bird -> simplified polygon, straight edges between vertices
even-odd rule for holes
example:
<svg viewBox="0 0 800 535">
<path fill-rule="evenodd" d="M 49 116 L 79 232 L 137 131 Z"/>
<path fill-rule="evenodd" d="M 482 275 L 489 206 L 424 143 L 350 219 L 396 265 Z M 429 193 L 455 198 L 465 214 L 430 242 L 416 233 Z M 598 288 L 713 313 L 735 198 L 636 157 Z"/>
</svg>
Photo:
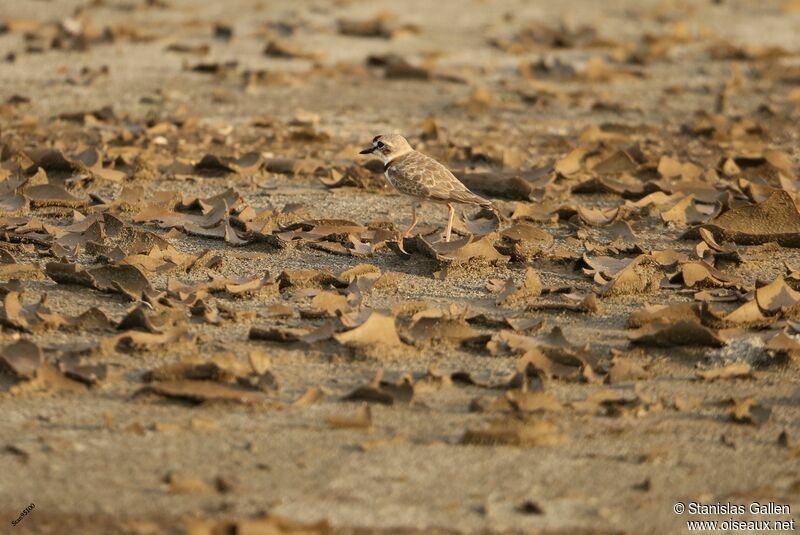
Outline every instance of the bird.
<svg viewBox="0 0 800 535">
<path fill-rule="evenodd" d="M 371 146 L 360 151 L 361 155 L 374 154 L 380 157 L 384 164 L 384 175 L 389 184 L 402 193 L 418 199 L 447 204 L 448 221 L 444 234 L 444 242 L 450 242 L 455 211 L 453 203 L 474 205 L 495 210 L 492 202 L 472 192 L 443 165 L 431 157 L 413 149 L 405 137 L 398 134 L 385 134 L 374 136 Z M 408 237 L 417 223 L 416 206 L 412 206 L 411 222 L 398 241 L 402 250 L 402 239 Z"/>
</svg>

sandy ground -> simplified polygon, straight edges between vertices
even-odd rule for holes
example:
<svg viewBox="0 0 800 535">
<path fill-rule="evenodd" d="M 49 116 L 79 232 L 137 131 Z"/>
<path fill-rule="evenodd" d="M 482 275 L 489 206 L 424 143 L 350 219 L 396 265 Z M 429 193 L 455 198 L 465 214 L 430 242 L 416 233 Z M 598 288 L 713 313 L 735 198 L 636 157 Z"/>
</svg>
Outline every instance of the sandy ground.
<svg viewBox="0 0 800 535">
<path fill-rule="evenodd" d="M 363 405 L 340 399 L 382 370 L 391 381 L 409 372 L 422 377 L 432 364 L 447 372 L 461 370 L 495 384 L 514 370 L 517 355 L 471 344 L 429 343 L 361 353 L 328 342 L 309 346 L 249 340 L 250 327 L 321 325 L 314 319 L 275 320 L 265 310 L 274 302 L 307 307 L 306 295 L 274 294 L 213 298 L 242 314 L 217 326 L 187 321 L 192 340 L 130 352 L 98 352 L 89 361 L 110 366 L 115 376 L 80 392 L 14 389 L 17 379 L 6 373 L 0 398 L 0 516 L 8 533 L 210 533 L 211 527 L 269 516 L 325 525 L 305 529 L 349 532 L 683 533 L 686 519 L 730 518 L 674 514 L 675 502 L 748 504 L 754 501 L 791 505 L 791 514 L 733 518 L 789 519 L 800 509 L 800 383 L 795 362 L 756 367 L 748 379 L 697 380 L 696 370 L 745 356 L 739 344 L 714 352 L 706 346 L 633 347 L 627 318 L 644 304 L 692 303 L 694 292 L 675 288 L 599 298 L 602 308 L 594 313 L 529 310 L 524 303 L 499 306 L 487 283 L 495 279 L 522 281 L 526 268 L 535 269 L 545 287 L 567 286 L 585 296 L 601 287 L 580 270 L 585 240 L 603 243 L 612 239 L 607 228 L 562 219 L 537 224 L 551 234 L 567 259 L 544 253 L 524 262 L 472 267 L 437 279 L 437 262 L 417 252 L 406 259 L 384 247 L 365 257 L 332 254 L 305 245 L 278 250 L 263 242 L 238 245 L 177 232 L 169 241 L 180 253 L 216 252 L 223 260 L 212 270 L 147 274 L 154 288 L 164 290 L 170 277 L 190 284 L 214 276 L 241 278 L 294 269 L 322 269 L 336 274 L 365 262 L 392 276 L 366 296 L 360 306 L 383 311 L 417 299 L 444 310 L 454 304 L 470 314 L 505 315 L 544 320 L 539 335 L 559 326 L 568 341 L 598 357 L 598 381 L 547 379 L 543 387 L 564 409 L 541 417 L 558 428 L 559 444 L 462 445 L 465 430 L 486 428 L 499 414 L 474 410 L 473 399 L 505 395 L 502 389 L 458 384 L 416 393 L 412 403 L 370 404 L 371 426 L 340 429 L 330 418 L 358 416 Z M 30 101 L 3 107 L 0 140 L 26 149 L 55 147 L 73 155 L 85 146 L 120 146 L 118 131 L 178 119 L 184 127 L 164 131 L 165 145 L 152 144 L 155 169 L 177 157 L 196 162 L 206 153 L 238 155 L 255 149 L 267 158 L 315 159 L 326 176 L 332 164 L 361 165 L 357 150 L 381 132 L 402 132 L 417 146 L 458 169 L 521 174 L 550 166 L 573 150 L 588 127 L 611 124 L 650 151 L 713 168 L 728 145 L 697 145 L 683 129 L 701 109 L 713 113 L 726 83 L 732 87 L 721 115 L 732 121 L 747 117 L 769 132 L 769 146 L 783 151 L 798 168 L 798 77 L 773 75 L 800 65 L 800 11 L 776 2 L 711 2 L 345 1 L 144 1 L 0 0 L 0 21 L 7 19 L 9 31 L 0 34 L 0 102 L 20 94 Z M 143 187 L 145 203 L 161 190 L 205 199 L 233 187 L 257 213 L 299 203 L 311 218 L 407 224 L 412 201 L 385 189 L 329 188 L 311 173 L 238 172 L 221 177 L 176 177 L 159 170 L 147 178 L 92 182 L 68 188 L 76 197 L 116 198 L 127 183 Z M 279 389 L 266 391 L 264 404 L 192 404 L 137 393 L 148 369 L 229 350 L 242 359 L 255 348 L 268 354 Z M 124 296 L 56 282 L 44 276 L 22 280 L 24 303 L 34 303 L 45 292 L 50 310 L 72 317 L 95 305 L 117 322 L 132 305 Z M 30 52 L 24 33 L 47 35 L 48 26 L 71 17 L 118 31 L 112 42 L 90 42 L 85 50 L 58 49 Z M 760 245 L 739 247 L 745 263 L 723 268 L 750 288 L 783 274 L 785 263 L 800 265 L 797 249 Z M 543 44 L 512 51 L 489 45 L 537 21 L 553 28 L 595 28 L 598 41 L 561 47 Z M 675 250 L 692 256 L 697 240 L 679 240 L 689 224 L 665 224 L 657 214 L 628 216 L 643 251 Z M 22 338 L 36 342 L 50 361 L 71 346 L 115 337 L 111 331 L 5 329 L 0 336 L 4 348 Z M 428 80 L 390 79 L 365 59 L 391 53 L 430 68 Z M 413 26 L 389 38 L 340 35 L 337 20 L 366 20 L 383 11 L 391 27 Z M 604 57 L 609 70 L 598 75 L 525 76 L 519 67 L 539 61 L 582 69 L 595 57 Z M 734 424 L 729 415 L 731 399 L 753 398 L 772 412 L 762 425 Z M 646 377 L 602 384 L 613 350 L 647 369 Z M 633 409 L 582 411 L 580 401 L 607 391 L 638 399 Z M 719 42 L 748 51 L 780 46 L 786 54 L 711 58 L 707 46 Z M 268 57 L 262 50 L 273 38 L 321 55 L 318 59 Z M 624 202 L 618 194 L 568 194 L 571 205 L 605 209 Z M 622 60 L 646 36 L 666 36 L 667 53 L 650 52 L 640 62 Z M 56 119 L 59 114 L 90 111 L 112 106 L 115 120 L 79 123 Z M 431 230 L 444 225 L 444 209 L 426 202 L 419 218 Z M 310 114 L 319 138 L 306 141 L 285 134 Z M 237 60 L 228 76 L 194 72 L 192 65 Z M 73 214 L 31 210 L 25 217 L 37 216 L 54 225 L 69 225 Z M 52 260 L 41 250 L 11 250 L 18 259 L 42 266 Z M 311 387 L 325 396 L 309 406 L 293 405 Z M 173 44 L 208 47 L 204 54 L 166 51 Z M 266 81 L 243 84 L 245 71 L 265 71 Z M 109 70 L 84 85 L 81 68 Z M 215 23 L 232 28 L 231 40 L 214 38 Z M 438 139 L 425 138 L 428 117 L 439 127 Z M 474 324 L 481 335 L 497 336 L 498 326 Z M 36 508 L 16 526 L 9 525 L 30 502 Z M 759 120 L 762 106 L 772 106 L 778 118 Z M 164 235 L 166 230 L 142 223 L 139 227 Z M 519 202 L 497 194 L 499 206 Z M 503 149 L 518 153 L 503 163 Z M 118 215 L 130 224 L 135 211 Z"/>
</svg>

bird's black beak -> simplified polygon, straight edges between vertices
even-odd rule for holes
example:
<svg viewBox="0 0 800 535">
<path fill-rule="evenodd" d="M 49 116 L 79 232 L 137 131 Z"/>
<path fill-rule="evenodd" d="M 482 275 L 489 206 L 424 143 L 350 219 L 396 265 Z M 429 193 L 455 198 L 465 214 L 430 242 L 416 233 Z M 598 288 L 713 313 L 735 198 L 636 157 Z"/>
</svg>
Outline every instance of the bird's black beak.
<svg viewBox="0 0 800 535">
<path fill-rule="evenodd" d="M 363 154 L 369 154 L 375 151 L 377 147 L 375 146 L 373 146 L 360 151 L 359 154 L 365 155 Z"/>
</svg>

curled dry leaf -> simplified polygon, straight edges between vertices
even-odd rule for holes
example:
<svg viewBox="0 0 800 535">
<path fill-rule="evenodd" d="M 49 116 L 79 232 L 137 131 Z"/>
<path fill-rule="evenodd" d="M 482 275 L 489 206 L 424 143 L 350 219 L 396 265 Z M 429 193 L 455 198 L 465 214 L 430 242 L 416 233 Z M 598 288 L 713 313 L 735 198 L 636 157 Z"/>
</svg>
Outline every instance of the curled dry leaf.
<svg viewBox="0 0 800 535">
<path fill-rule="evenodd" d="M 719 214 L 722 208 L 720 204 L 716 203 L 712 205 L 698 203 L 693 195 L 689 194 L 675 204 L 670 208 L 660 213 L 662 220 L 667 223 L 673 223 L 679 225 L 693 225 L 707 221 Z"/>
<path fill-rule="evenodd" d="M 319 52 L 305 50 L 287 41 L 274 39 L 268 42 L 264 50 L 265 55 L 276 58 L 289 59 L 305 59 L 315 61 L 320 60 L 323 55 Z"/>
<path fill-rule="evenodd" d="M 221 77 L 225 77 L 233 73 L 237 70 L 239 63 L 235 59 L 230 61 L 220 62 L 201 62 L 190 66 L 186 66 L 187 69 L 193 72 L 218 76 Z"/>
<path fill-rule="evenodd" d="M 719 368 L 714 368 L 697 372 L 697 378 L 707 381 L 714 381 L 720 379 L 729 379 L 752 378 L 754 377 L 752 367 L 747 362 L 735 362 Z"/>
<path fill-rule="evenodd" d="M 643 402 L 637 394 L 620 390 L 607 388 L 602 390 L 595 391 L 583 400 L 572 403 L 573 408 L 580 412 L 604 416 L 617 417 L 637 412 L 642 409 Z"/>
<path fill-rule="evenodd" d="M 408 341 L 418 346 L 428 344 L 459 344 L 466 343 L 477 338 L 480 334 L 467 323 L 464 313 L 458 313 L 452 310 L 444 311 L 437 309 L 429 309 L 416 313 L 412 318 L 411 324 L 405 335 Z"/>
<path fill-rule="evenodd" d="M 685 262 L 680 265 L 680 276 L 684 285 L 688 287 L 709 288 L 737 288 L 743 286 L 743 281 L 739 278 L 726 275 L 717 269 L 702 261 L 695 262 Z"/>
<path fill-rule="evenodd" d="M 508 39 L 502 38 L 495 38 L 489 39 L 489 44 L 510 53 L 521 54 L 540 51 L 544 49 L 565 49 L 589 47 L 602 42 L 597 36 L 597 30 L 590 26 L 569 27 L 563 23 L 552 25 L 538 21 L 532 21 L 527 23 L 521 29 Z"/>
<path fill-rule="evenodd" d="M 761 404 L 753 398 L 747 398 L 745 399 L 733 400 L 733 406 L 730 410 L 729 415 L 731 419 L 734 423 L 755 425 L 759 426 L 767 422 L 771 415 L 771 408 Z"/>
<path fill-rule="evenodd" d="M 563 411 L 563 406 L 559 400 L 552 394 L 545 392 L 536 392 L 521 390 L 507 390 L 503 397 L 506 400 L 513 411 L 521 413 L 557 413 Z"/>
<path fill-rule="evenodd" d="M 51 206 L 71 208 L 80 208 L 87 206 L 87 201 L 79 199 L 70 194 L 67 190 L 60 186 L 53 184 L 42 184 L 26 188 L 24 194 L 30 203 L 32 207 L 47 207 Z"/>
<path fill-rule="evenodd" d="M 315 404 L 324 398 L 324 394 L 319 388 L 315 387 L 309 387 L 304 393 L 304 394 L 294 401 L 291 405 L 298 407 L 307 407 Z"/>
<path fill-rule="evenodd" d="M 473 172 L 456 172 L 455 174 L 459 180 L 467 186 L 470 190 L 484 194 L 494 198 L 500 198 L 513 200 L 528 201 L 534 200 L 535 194 L 535 187 L 532 183 L 521 176 L 490 172 L 477 173 Z"/>
<path fill-rule="evenodd" d="M 726 323 L 731 325 L 746 326 L 750 326 L 765 325 L 771 323 L 772 319 L 765 316 L 759 308 L 757 302 L 753 300 L 745 303 L 727 314 L 721 315 L 721 319 Z"/>
<path fill-rule="evenodd" d="M 143 378 L 146 382 L 159 381 L 171 381 L 183 379 L 212 381 L 226 383 L 232 383 L 238 378 L 250 374 L 250 368 L 230 353 L 221 353 L 212 356 L 209 360 L 198 358 L 191 359 L 159 366 L 148 371 Z"/>
<path fill-rule="evenodd" d="M 210 50 L 210 46 L 207 44 L 199 44 L 195 45 L 186 43 L 180 43 L 179 42 L 168 44 L 164 50 L 179 53 L 202 55 L 206 55 Z"/>
<path fill-rule="evenodd" d="M 645 186 L 640 180 L 626 172 L 622 172 L 620 175 L 596 176 L 591 177 L 579 183 L 572 188 L 572 193 L 589 193 L 612 194 L 619 195 L 626 198 L 635 198 L 644 195 L 645 191 Z M 630 206 L 627 201 L 624 206 Z"/>
<path fill-rule="evenodd" d="M 755 299 L 761 311 L 768 315 L 774 315 L 780 313 L 791 313 L 792 309 L 800 308 L 796 306 L 800 303 L 800 293 L 794 290 L 788 285 L 783 277 L 777 277 L 773 282 L 757 289 L 755 293 Z"/>
<path fill-rule="evenodd" d="M 460 443 L 465 445 L 494 446 L 504 445 L 522 447 L 550 446 L 563 444 L 567 438 L 552 421 L 539 417 L 529 417 L 527 418 L 509 418 L 491 421 L 487 428 L 479 429 L 468 429 L 461 438 Z"/>
<path fill-rule="evenodd" d="M 146 350 L 163 345 L 174 344 L 182 340 L 189 340 L 193 337 L 185 327 L 177 326 L 162 333 L 152 333 L 137 331 L 127 331 L 114 338 L 114 346 L 118 351 L 127 352 Z"/>
<path fill-rule="evenodd" d="M 610 384 L 616 384 L 647 379 L 650 377 L 650 373 L 640 364 L 629 359 L 617 356 L 613 360 L 606 376 L 606 382 Z"/>
<path fill-rule="evenodd" d="M 672 305 L 647 305 L 631 314 L 627 322 L 627 327 L 633 329 L 638 328 L 650 323 L 658 321 L 674 322 L 684 320 L 694 320 L 699 322 L 701 318 L 699 305 L 695 303 L 683 303 Z"/>
<path fill-rule="evenodd" d="M 620 213 L 620 207 L 606 209 L 598 208 L 597 209 L 580 207 L 579 205 L 576 210 L 581 221 L 591 226 L 607 226 L 616 220 Z"/>
<path fill-rule="evenodd" d="M 497 305 L 506 305 L 511 306 L 519 304 L 529 304 L 537 299 L 542 293 L 543 286 L 538 274 L 535 270 L 527 267 L 522 284 L 518 286 L 510 279 L 506 282 L 497 298 Z"/>
<path fill-rule="evenodd" d="M 694 287 L 707 288 L 727 288 L 741 286 L 743 281 L 733 277 L 729 277 L 717 269 L 702 261 L 697 262 L 684 262 L 680 267 L 680 274 L 683 280 L 683 284 L 690 288 Z"/>
<path fill-rule="evenodd" d="M 379 174 L 373 172 L 365 166 L 357 165 L 349 165 L 343 169 L 336 167 L 330 169 L 328 175 L 320 175 L 317 173 L 319 180 L 326 186 L 330 188 L 336 188 L 348 186 L 370 191 L 380 191 L 385 190 L 387 185 L 385 179 Z M 292 174 L 298 174 L 298 170 L 302 170 L 296 163 L 292 168 Z"/>
<path fill-rule="evenodd" d="M 152 333 L 162 333 L 161 322 L 156 322 L 160 324 L 157 327 L 153 320 L 157 318 L 147 312 L 149 309 L 142 305 L 138 305 L 131 308 L 125 316 L 121 319 L 116 328 L 121 331 L 130 330 L 134 330 Z"/>
<path fill-rule="evenodd" d="M 252 326 L 247 337 L 251 340 L 262 340 L 279 343 L 293 343 L 302 341 L 308 336 L 311 331 L 305 328 L 277 327 L 272 327 L 264 328 Z"/>
<path fill-rule="evenodd" d="M 265 403 L 266 399 L 260 394 L 255 392 L 242 390 L 213 382 L 196 380 L 181 380 L 160 382 L 144 386 L 137 391 L 136 395 L 152 393 L 169 398 L 195 403 L 214 402 L 231 402 L 249 405 L 257 405 Z"/>
<path fill-rule="evenodd" d="M 382 12 L 369 19 L 361 20 L 343 19 L 338 21 L 338 31 L 343 35 L 363 37 L 391 39 L 402 33 L 410 32 L 415 34 L 419 31 L 417 27 L 413 25 L 400 25 L 395 22 L 396 16 L 390 12 Z"/>
<path fill-rule="evenodd" d="M 562 299 L 559 301 L 540 301 L 529 304 L 526 308 L 527 311 L 564 311 L 582 313 L 599 313 L 603 308 L 595 293 L 589 293 L 584 295 L 576 293 L 562 293 L 557 295 Z"/>
<path fill-rule="evenodd" d="M 550 248 L 554 242 L 553 236 L 547 231 L 536 226 L 525 223 L 517 223 L 501 232 L 501 241 L 494 246 L 501 254 L 510 256 L 512 261 L 519 262 L 523 262 L 531 260 L 537 257 Z"/>
<path fill-rule="evenodd" d="M 188 529 L 193 533 L 260 533 L 287 534 L 324 535 L 331 533 L 332 529 L 328 521 L 324 520 L 312 523 L 299 522 L 279 516 L 270 514 L 257 518 L 237 520 L 221 520 L 213 519 L 191 520 L 187 521 Z"/>
<path fill-rule="evenodd" d="M 43 361 L 43 354 L 39 346 L 32 342 L 23 339 L 5 347 L 0 352 L 0 362 L 11 372 L 18 377 L 28 379 L 33 378 Z"/>
<path fill-rule="evenodd" d="M 285 270 L 280 273 L 276 280 L 277 280 L 281 292 L 287 289 L 298 289 L 319 287 L 324 289 L 329 285 L 335 285 L 339 283 L 338 279 L 331 273 L 324 270 L 307 269 L 303 270 Z"/>
<path fill-rule="evenodd" d="M 404 58 L 396 54 L 381 55 L 383 56 L 373 55 L 369 56 L 366 61 L 368 66 L 382 68 L 385 78 L 393 79 L 429 80 L 433 75 L 430 70 L 424 67 L 413 65 Z"/>
<path fill-rule="evenodd" d="M 186 477 L 171 473 L 165 478 L 168 485 L 168 492 L 172 494 L 201 494 L 211 492 L 211 486 L 203 480 L 198 478 Z"/>
<path fill-rule="evenodd" d="M 79 383 L 65 376 L 61 371 L 45 361 L 41 348 L 36 344 L 30 341 L 22 339 L 3 348 L 0 352 L 0 366 L 22 381 L 12 386 L 9 392 L 13 394 L 28 392 L 48 391 L 53 392 L 85 392 L 85 387 Z"/>
<path fill-rule="evenodd" d="M 487 262 L 494 264 L 508 262 L 508 257 L 501 254 L 493 247 L 492 240 L 495 235 L 491 234 L 476 239 L 472 237 L 465 237 L 452 240 L 448 242 L 441 241 L 431 242 L 420 236 L 416 236 L 416 249 L 446 266 L 458 265 L 473 261 Z"/>
<path fill-rule="evenodd" d="M 633 294 L 654 292 L 658 289 L 663 278 L 662 268 L 658 262 L 649 255 L 640 255 L 631 261 L 600 289 L 600 295 L 607 296 Z"/>
<path fill-rule="evenodd" d="M 585 274 L 596 279 L 598 275 L 605 279 L 613 278 L 632 262 L 633 259 L 627 258 L 616 258 L 605 256 L 590 257 L 584 253 L 582 261 L 589 267 L 582 269 Z"/>
<path fill-rule="evenodd" d="M 212 283 L 208 287 L 209 291 L 213 292 L 218 291 L 223 291 L 231 296 L 238 297 L 260 295 L 274 295 L 278 293 L 278 285 L 276 280 L 271 277 L 269 273 L 266 273 L 262 276 L 257 275 L 253 277 L 232 280 L 228 279 L 212 279 Z"/>
<path fill-rule="evenodd" d="M 703 325 L 699 321 L 691 319 L 679 319 L 677 320 L 659 320 L 653 321 L 630 333 L 629 337 L 632 343 L 640 345 L 660 347 L 693 346 L 721 347 L 726 344 L 716 331 Z"/>
<path fill-rule="evenodd" d="M 18 280 L 39 280 L 45 277 L 39 265 L 35 264 L 11 263 L 6 264 L 0 264 L 0 280 L 9 280 L 13 279 Z"/>
<path fill-rule="evenodd" d="M 549 333 L 545 333 L 534 338 L 520 335 L 505 331 L 493 336 L 492 340 L 488 345 L 490 350 L 496 352 L 498 348 L 504 345 L 516 353 L 521 355 L 517 361 L 516 366 L 517 371 L 525 380 L 529 377 L 540 377 L 561 379 L 571 381 L 596 381 L 592 367 L 596 360 L 588 350 L 588 346 L 582 347 L 573 345 L 564 337 L 563 333 L 559 327 L 554 327 Z"/>
<path fill-rule="evenodd" d="M 333 429 L 370 429 L 372 426 L 372 414 L 369 404 L 364 403 L 358 410 L 357 414 L 353 416 L 335 415 L 327 417 L 328 426 Z"/>
<path fill-rule="evenodd" d="M 13 394 L 32 392 L 51 392 L 82 393 L 86 393 L 86 385 L 67 377 L 55 367 L 48 363 L 43 362 L 37 369 L 33 378 L 15 385 L 8 391 Z"/>
<path fill-rule="evenodd" d="M 554 169 L 555 172 L 565 177 L 569 177 L 579 174 L 584 168 L 584 163 L 586 156 L 590 153 L 589 149 L 580 147 L 574 149 L 565 156 L 555 162 Z"/>
<path fill-rule="evenodd" d="M 800 342 L 799 342 L 784 332 L 781 332 L 768 340 L 765 347 L 771 352 L 779 356 L 790 357 L 796 359 L 800 354 Z"/>
<path fill-rule="evenodd" d="M 454 230 L 479 237 L 493 233 L 497 231 L 501 222 L 494 212 L 486 210 L 479 212 L 474 218 L 469 218 L 466 213 L 454 220 Z"/>
<path fill-rule="evenodd" d="M 530 376 L 571 381 L 577 381 L 583 378 L 583 371 L 587 364 L 583 359 L 576 355 L 567 351 L 556 351 L 551 348 L 530 348 L 517 361 L 516 366 L 524 382 Z"/>
<path fill-rule="evenodd" d="M 369 264 L 360 264 L 349 269 L 343 271 L 336 277 L 341 285 L 348 285 L 352 283 L 357 279 L 361 277 L 376 278 L 381 275 L 381 270 L 376 266 Z"/>
<path fill-rule="evenodd" d="M 703 241 L 698 244 L 695 249 L 697 255 L 703 260 L 706 256 L 701 248 L 702 245 L 708 250 L 710 255 L 719 260 L 726 260 L 741 264 L 744 260 L 735 246 L 729 245 L 721 245 L 715 241 L 713 234 L 708 229 L 700 228 L 698 230 L 700 237 Z"/>
<path fill-rule="evenodd" d="M 358 387 L 343 397 L 342 400 L 347 401 L 359 401 L 389 405 L 396 403 L 410 403 L 414 397 L 415 393 L 414 385 L 409 377 L 403 377 L 397 382 L 390 382 L 382 380 L 383 374 L 382 370 L 376 373 L 376 375 L 369 384 Z"/>
<path fill-rule="evenodd" d="M 346 296 L 338 293 L 326 291 L 323 291 L 316 294 L 311 301 L 311 310 L 304 316 L 311 317 L 328 316 L 335 317 L 340 313 L 345 313 L 349 312 L 351 308 Z"/>
<path fill-rule="evenodd" d="M 736 325 L 765 326 L 773 322 L 780 317 L 795 318 L 800 312 L 800 295 L 789 286 L 783 277 L 778 277 L 771 283 L 757 288 L 752 298 L 727 314 L 711 311 L 714 316 L 729 324 Z"/>
<path fill-rule="evenodd" d="M 67 319 L 57 313 L 52 312 L 46 305 L 47 295 L 43 294 L 37 303 L 23 305 L 20 298 L 20 292 L 10 291 L 3 297 L 3 307 L 0 311 L 0 324 L 15 329 L 25 332 L 31 332 L 60 327 L 68 323 Z"/>
<path fill-rule="evenodd" d="M 259 152 L 249 152 L 237 158 L 231 157 L 226 157 L 209 154 L 204 155 L 201 160 L 194 165 L 195 171 L 204 176 L 222 176 L 233 173 L 245 175 L 251 175 L 258 172 L 264 164 L 264 160 L 262 156 Z"/>
<path fill-rule="evenodd" d="M 381 351 L 404 346 L 399 338 L 393 317 L 374 311 L 369 314 L 365 321 L 356 327 L 341 333 L 336 334 L 332 337 L 341 345 L 360 350 L 368 350 Z"/>
<path fill-rule="evenodd" d="M 94 364 L 83 363 L 78 355 L 77 356 L 63 357 L 59 360 L 58 368 L 66 377 L 85 384 L 89 386 L 93 386 L 107 379 L 109 375 L 108 365 L 104 363 Z"/>
<path fill-rule="evenodd" d="M 102 266 L 91 268 L 84 268 L 77 264 L 51 262 L 46 264 L 45 271 L 50 278 L 61 284 L 75 284 L 92 288 L 102 291 L 122 294 L 133 300 L 140 300 L 145 293 L 150 293 L 154 291 L 149 281 L 142 271 L 132 265 L 108 266 Z"/>
<path fill-rule="evenodd" d="M 635 233 L 627 221 L 617 220 L 608 229 L 611 233 L 613 240 L 623 243 L 636 243 L 639 241 L 639 237 Z"/>
<path fill-rule="evenodd" d="M 755 205 L 734 208 L 723 213 L 716 218 L 701 227 L 711 232 L 717 239 L 731 241 L 735 243 L 749 245 L 776 242 L 785 247 L 800 247 L 800 214 L 790 194 L 782 190 L 774 193 L 766 200 Z M 698 232 L 687 233 L 687 237 L 694 237 Z"/>
</svg>

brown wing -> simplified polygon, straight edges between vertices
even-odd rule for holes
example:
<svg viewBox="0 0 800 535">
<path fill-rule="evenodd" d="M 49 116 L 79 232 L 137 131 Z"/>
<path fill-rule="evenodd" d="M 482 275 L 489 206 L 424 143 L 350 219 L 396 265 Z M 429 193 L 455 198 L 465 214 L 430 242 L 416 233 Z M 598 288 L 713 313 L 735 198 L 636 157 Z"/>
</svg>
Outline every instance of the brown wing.
<svg viewBox="0 0 800 535">
<path fill-rule="evenodd" d="M 394 161 L 387 172 L 392 183 L 399 191 L 411 195 L 446 202 L 456 202 L 491 207 L 491 202 L 473 193 L 462 183 L 444 166 L 435 160 L 417 151 L 414 151 Z"/>
</svg>

